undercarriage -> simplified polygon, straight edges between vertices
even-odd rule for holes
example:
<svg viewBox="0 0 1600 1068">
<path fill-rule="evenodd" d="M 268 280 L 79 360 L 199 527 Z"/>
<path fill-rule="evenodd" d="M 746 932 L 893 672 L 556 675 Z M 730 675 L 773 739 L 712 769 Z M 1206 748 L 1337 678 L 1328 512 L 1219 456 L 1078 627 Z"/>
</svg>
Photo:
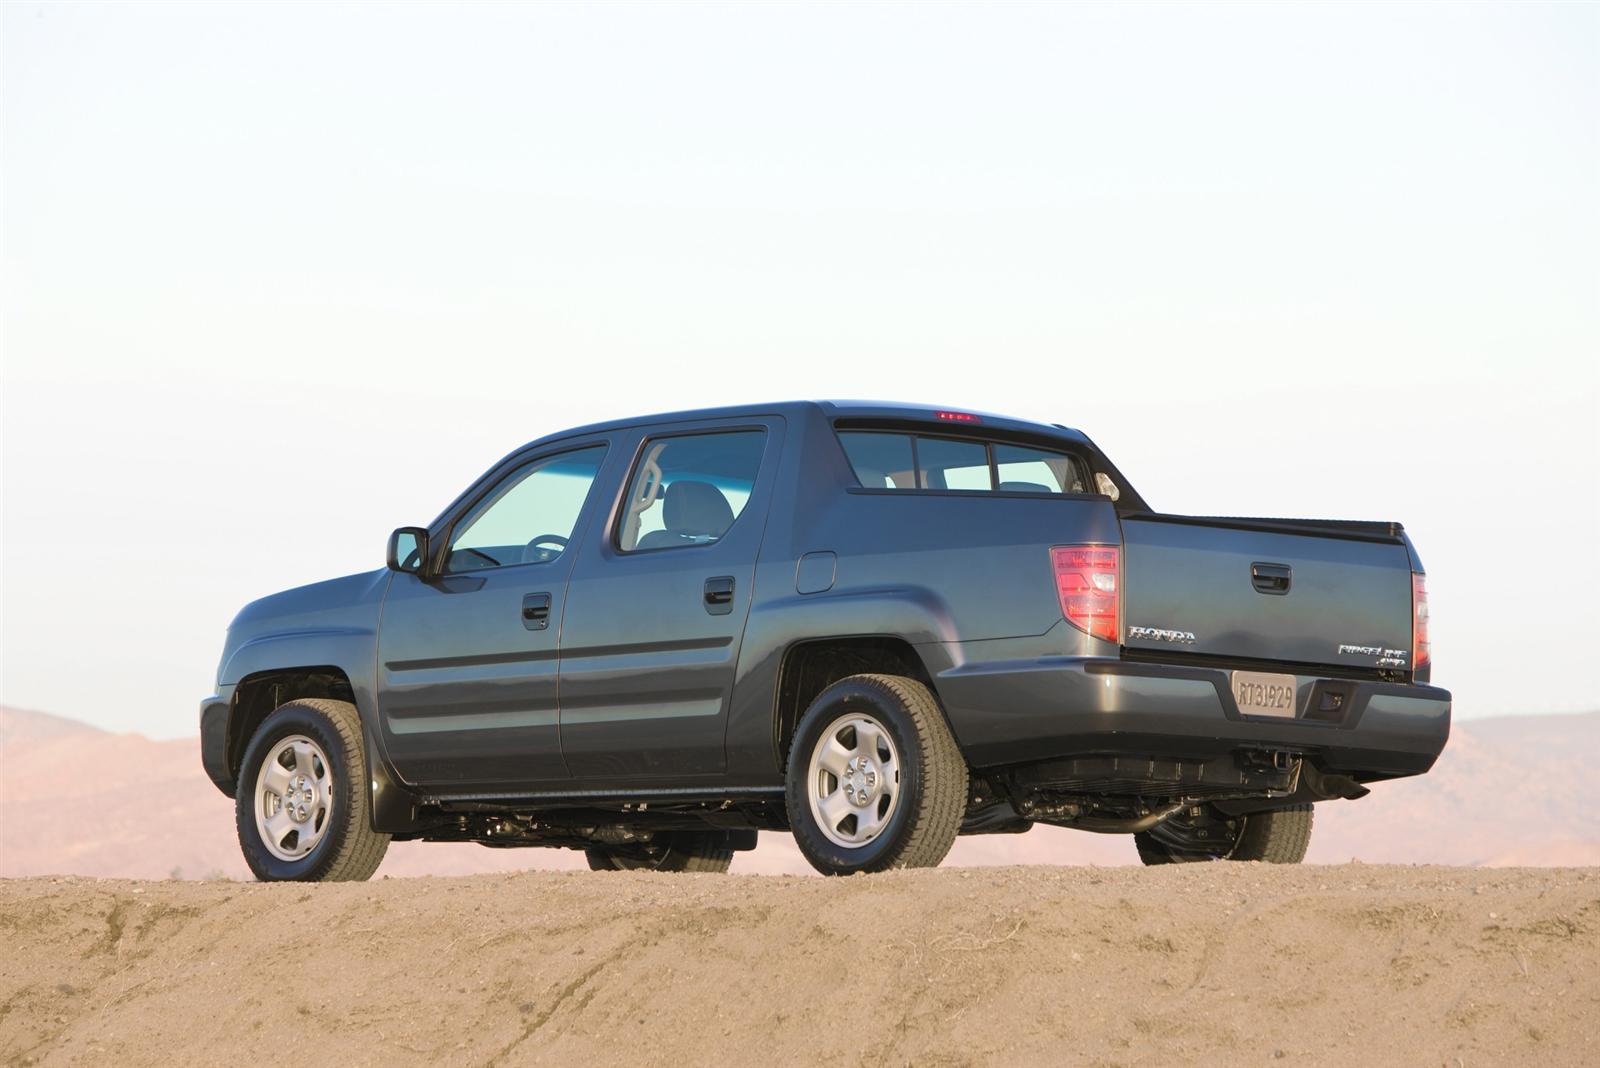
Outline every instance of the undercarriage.
<svg viewBox="0 0 1600 1068">
<path fill-rule="evenodd" d="M 681 832 L 709 833 L 734 850 L 754 849 L 758 829 L 785 830 L 781 801 L 704 801 L 590 803 L 583 805 L 529 807 L 526 802 L 449 802 L 425 808 L 429 824 L 425 830 L 395 837 L 440 841 L 474 842 L 494 848 L 548 847 L 579 849 L 646 849 L 659 838 Z"/>
<path fill-rule="evenodd" d="M 1210 761 L 1095 755 L 1052 760 L 1001 770 L 973 780 L 973 794 L 962 829 L 966 834 L 1021 832 L 1038 823 L 1100 833 L 1182 835 L 1185 842 L 1203 841 L 1216 830 L 1211 824 L 1239 816 L 1334 798 L 1359 798 L 1369 791 L 1350 777 L 1323 773 L 1308 756 L 1280 750 L 1243 750 Z"/>
</svg>

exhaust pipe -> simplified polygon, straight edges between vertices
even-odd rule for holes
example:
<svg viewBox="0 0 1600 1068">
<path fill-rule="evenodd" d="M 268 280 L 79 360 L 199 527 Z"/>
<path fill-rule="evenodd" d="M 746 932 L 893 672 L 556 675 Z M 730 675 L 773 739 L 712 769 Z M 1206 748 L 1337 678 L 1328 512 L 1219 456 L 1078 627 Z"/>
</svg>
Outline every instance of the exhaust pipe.
<svg viewBox="0 0 1600 1068">
<path fill-rule="evenodd" d="M 1301 776 L 1304 787 L 1318 800 L 1335 799 L 1358 799 L 1368 795 L 1371 790 L 1347 775 L 1332 773 L 1323 773 L 1307 760 L 1302 765 Z"/>
</svg>

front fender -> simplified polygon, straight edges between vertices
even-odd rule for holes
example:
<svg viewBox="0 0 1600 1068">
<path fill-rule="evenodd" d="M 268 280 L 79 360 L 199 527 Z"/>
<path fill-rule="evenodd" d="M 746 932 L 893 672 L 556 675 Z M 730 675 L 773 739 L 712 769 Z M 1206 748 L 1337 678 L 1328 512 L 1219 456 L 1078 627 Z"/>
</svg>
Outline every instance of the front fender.
<svg viewBox="0 0 1600 1068">
<path fill-rule="evenodd" d="M 208 775 L 224 794 L 234 795 L 237 764 L 248 741 L 236 695 L 240 685 L 256 677 L 284 672 L 338 671 L 348 680 L 362 724 L 369 772 L 370 815 L 373 829 L 390 834 L 419 830 L 413 798 L 394 771 L 378 728 L 376 692 L 376 629 L 351 624 L 303 627 L 253 636 L 229 651 L 220 672 L 219 696 L 208 700 L 202 708 L 202 754 Z"/>
<path fill-rule="evenodd" d="M 264 633 L 247 639 L 228 651 L 219 673 L 219 686 L 236 686 L 253 675 L 306 667 L 331 667 L 342 671 L 355 689 L 364 680 L 369 691 L 375 673 L 376 629 L 353 626 L 325 626 Z"/>
</svg>

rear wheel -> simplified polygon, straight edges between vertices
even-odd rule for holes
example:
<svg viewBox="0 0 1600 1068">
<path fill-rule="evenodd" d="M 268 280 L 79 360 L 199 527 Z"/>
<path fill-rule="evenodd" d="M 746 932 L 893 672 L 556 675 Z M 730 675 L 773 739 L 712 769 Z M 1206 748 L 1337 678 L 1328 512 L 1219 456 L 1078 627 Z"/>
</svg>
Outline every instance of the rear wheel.
<svg viewBox="0 0 1600 1068">
<path fill-rule="evenodd" d="M 648 844 L 612 847 L 592 847 L 584 851 L 590 868 L 597 871 L 628 870 L 651 870 L 667 872 L 700 872 L 723 873 L 729 871 L 734 850 L 723 843 L 722 836 L 689 831 L 656 834 Z"/>
<path fill-rule="evenodd" d="M 790 826 L 800 850 L 816 869 L 828 875 L 939 865 L 958 835 L 968 796 L 968 769 L 931 691 L 919 682 L 900 676 L 864 674 L 844 678 L 819 695 L 799 722 L 788 759 L 786 805 Z"/>
<path fill-rule="evenodd" d="M 1230 818 L 1207 807 L 1200 816 L 1175 816 L 1153 830 L 1133 835 L 1138 855 L 1145 865 L 1221 860 L 1250 861 L 1285 864 L 1300 863 L 1307 853 L 1313 824 L 1313 807 L 1308 803 L 1279 809 Z"/>
<path fill-rule="evenodd" d="M 359 715 L 354 705 L 337 700 L 303 699 L 280 706 L 263 721 L 245 751 L 236 788 L 236 826 L 243 856 L 254 874 L 263 881 L 358 881 L 368 879 L 382 862 L 390 837 L 371 830 L 365 752 Z"/>
</svg>

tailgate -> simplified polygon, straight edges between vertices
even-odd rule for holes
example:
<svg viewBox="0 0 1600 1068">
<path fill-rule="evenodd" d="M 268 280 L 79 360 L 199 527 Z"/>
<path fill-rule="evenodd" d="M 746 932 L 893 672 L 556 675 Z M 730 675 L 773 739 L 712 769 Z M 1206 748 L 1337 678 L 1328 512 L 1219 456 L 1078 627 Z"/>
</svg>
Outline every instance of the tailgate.
<svg viewBox="0 0 1600 1068">
<path fill-rule="evenodd" d="M 1243 527 L 1227 520 L 1160 519 L 1124 517 L 1124 646 L 1130 648 L 1349 668 L 1411 670 L 1411 555 L 1402 538 L 1343 536 L 1335 532 L 1303 533 Z"/>
</svg>

